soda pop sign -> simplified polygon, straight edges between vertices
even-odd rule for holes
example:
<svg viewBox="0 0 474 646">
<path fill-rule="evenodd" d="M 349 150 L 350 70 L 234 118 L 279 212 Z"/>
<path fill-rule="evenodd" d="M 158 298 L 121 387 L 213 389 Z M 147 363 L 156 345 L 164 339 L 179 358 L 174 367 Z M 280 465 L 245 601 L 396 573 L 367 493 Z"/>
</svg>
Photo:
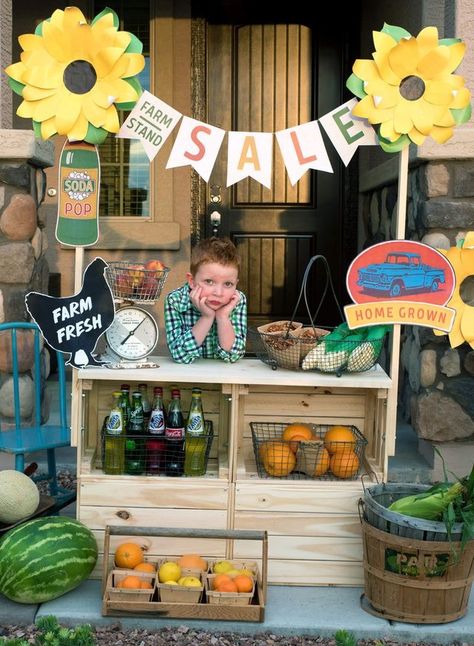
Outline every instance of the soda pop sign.
<svg viewBox="0 0 474 646">
<path fill-rule="evenodd" d="M 445 306 L 451 297 L 455 287 L 455 272 L 446 257 L 435 249 L 421 243 L 405 240 L 394 240 L 380 243 L 372 246 L 360 253 L 350 265 L 346 278 L 347 289 L 355 305 L 349 305 L 344 308 L 348 324 L 351 329 L 378 324 L 397 323 L 424 326 L 448 332 L 452 329 L 456 311 Z"/>
</svg>

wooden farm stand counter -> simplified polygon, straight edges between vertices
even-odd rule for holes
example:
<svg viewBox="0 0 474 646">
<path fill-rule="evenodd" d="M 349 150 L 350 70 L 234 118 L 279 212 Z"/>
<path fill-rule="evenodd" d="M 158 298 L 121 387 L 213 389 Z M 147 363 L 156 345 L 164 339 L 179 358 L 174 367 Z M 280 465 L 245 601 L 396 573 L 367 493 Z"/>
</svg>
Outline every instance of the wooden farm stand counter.
<svg viewBox="0 0 474 646">
<path fill-rule="evenodd" d="M 361 480 L 300 480 L 260 478 L 257 473 L 249 423 L 253 421 L 272 422 L 304 421 L 317 424 L 344 424 L 356 426 L 368 439 L 363 470 L 383 480 L 387 470 L 387 395 L 392 381 L 378 365 L 366 372 L 339 377 L 313 372 L 273 370 L 258 360 L 244 359 L 234 364 L 202 359 L 190 365 L 180 365 L 165 357 L 154 357 L 160 367 L 149 369 L 129 369 L 86 368 L 80 370 L 73 386 L 72 442 L 78 445 L 78 518 L 92 529 L 97 538 L 101 555 L 93 576 L 101 578 L 105 525 L 218 529 L 267 529 L 269 534 L 268 582 L 275 584 L 321 585 L 361 585 L 363 580 L 361 527 L 356 504 L 363 490 Z M 112 394 L 123 382 L 130 383 L 133 390 L 138 383 L 147 382 L 150 395 L 154 385 L 163 385 L 165 401 L 169 400 L 171 386 L 181 388 L 184 412 L 188 410 L 192 387 L 201 387 L 205 417 L 213 422 L 215 435 L 206 475 L 201 477 L 127 476 L 104 475 L 101 468 L 101 428 L 112 402 Z M 223 543 L 176 538 L 151 541 L 150 556 L 158 556 L 197 552 L 207 556 L 259 560 L 258 546 L 249 541 Z"/>
</svg>

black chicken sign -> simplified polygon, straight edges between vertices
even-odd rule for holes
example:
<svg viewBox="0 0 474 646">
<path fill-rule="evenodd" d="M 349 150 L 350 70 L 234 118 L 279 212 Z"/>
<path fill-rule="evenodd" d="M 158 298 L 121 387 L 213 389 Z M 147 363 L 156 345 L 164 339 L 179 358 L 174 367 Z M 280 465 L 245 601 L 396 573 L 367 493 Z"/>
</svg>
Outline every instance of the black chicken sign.
<svg viewBox="0 0 474 646">
<path fill-rule="evenodd" d="M 36 292 L 29 292 L 25 298 L 26 306 L 31 316 L 39 326 L 44 337 L 50 346 L 59 351 L 70 354 L 70 359 L 66 362 L 74 367 L 79 368 L 89 365 L 103 365 L 92 355 L 99 338 L 111 324 L 114 318 L 115 311 L 112 293 L 104 275 L 107 264 L 102 258 L 97 257 L 85 268 L 82 287 L 78 293 L 68 297 L 54 297 Z"/>
</svg>

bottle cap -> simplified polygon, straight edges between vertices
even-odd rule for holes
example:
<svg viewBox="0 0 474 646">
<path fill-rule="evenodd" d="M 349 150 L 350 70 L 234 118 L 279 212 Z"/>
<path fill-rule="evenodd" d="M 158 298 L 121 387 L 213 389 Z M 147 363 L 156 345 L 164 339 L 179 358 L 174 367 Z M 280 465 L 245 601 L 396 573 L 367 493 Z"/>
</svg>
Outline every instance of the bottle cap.
<svg viewBox="0 0 474 646">
<path fill-rule="evenodd" d="M 140 392 L 136 391 L 135 390 L 132 394 L 132 397 L 137 398 L 142 396 Z"/>
<path fill-rule="evenodd" d="M 122 384 L 120 387 L 121 390 L 130 390 L 130 385 L 125 383 L 126 384 Z"/>
<path fill-rule="evenodd" d="M 139 390 L 140 389 L 142 388 L 147 389 L 147 387 L 148 387 L 146 383 L 142 383 L 138 384 L 138 386 Z"/>
<path fill-rule="evenodd" d="M 202 392 L 200 388 L 195 387 L 195 388 L 192 389 L 192 395 L 201 395 Z"/>
<path fill-rule="evenodd" d="M 159 386 L 155 386 L 154 389 L 154 394 L 157 395 L 162 395 L 163 391 L 163 388 Z"/>
<path fill-rule="evenodd" d="M 171 393 L 171 397 L 174 398 L 180 398 L 180 390 L 178 389 L 172 389 Z"/>
</svg>

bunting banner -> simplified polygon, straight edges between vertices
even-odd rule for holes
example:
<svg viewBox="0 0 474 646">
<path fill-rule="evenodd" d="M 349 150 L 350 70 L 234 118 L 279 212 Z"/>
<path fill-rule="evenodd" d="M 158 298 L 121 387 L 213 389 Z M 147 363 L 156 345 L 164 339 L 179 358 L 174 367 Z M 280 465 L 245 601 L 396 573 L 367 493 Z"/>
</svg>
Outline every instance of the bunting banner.
<svg viewBox="0 0 474 646">
<path fill-rule="evenodd" d="M 239 181 L 248 177 L 251 177 L 269 189 L 271 185 L 273 138 L 272 133 L 247 132 L 235 132 L 228 132 L 227 186 L 228 187 Z"/>
</svg>

